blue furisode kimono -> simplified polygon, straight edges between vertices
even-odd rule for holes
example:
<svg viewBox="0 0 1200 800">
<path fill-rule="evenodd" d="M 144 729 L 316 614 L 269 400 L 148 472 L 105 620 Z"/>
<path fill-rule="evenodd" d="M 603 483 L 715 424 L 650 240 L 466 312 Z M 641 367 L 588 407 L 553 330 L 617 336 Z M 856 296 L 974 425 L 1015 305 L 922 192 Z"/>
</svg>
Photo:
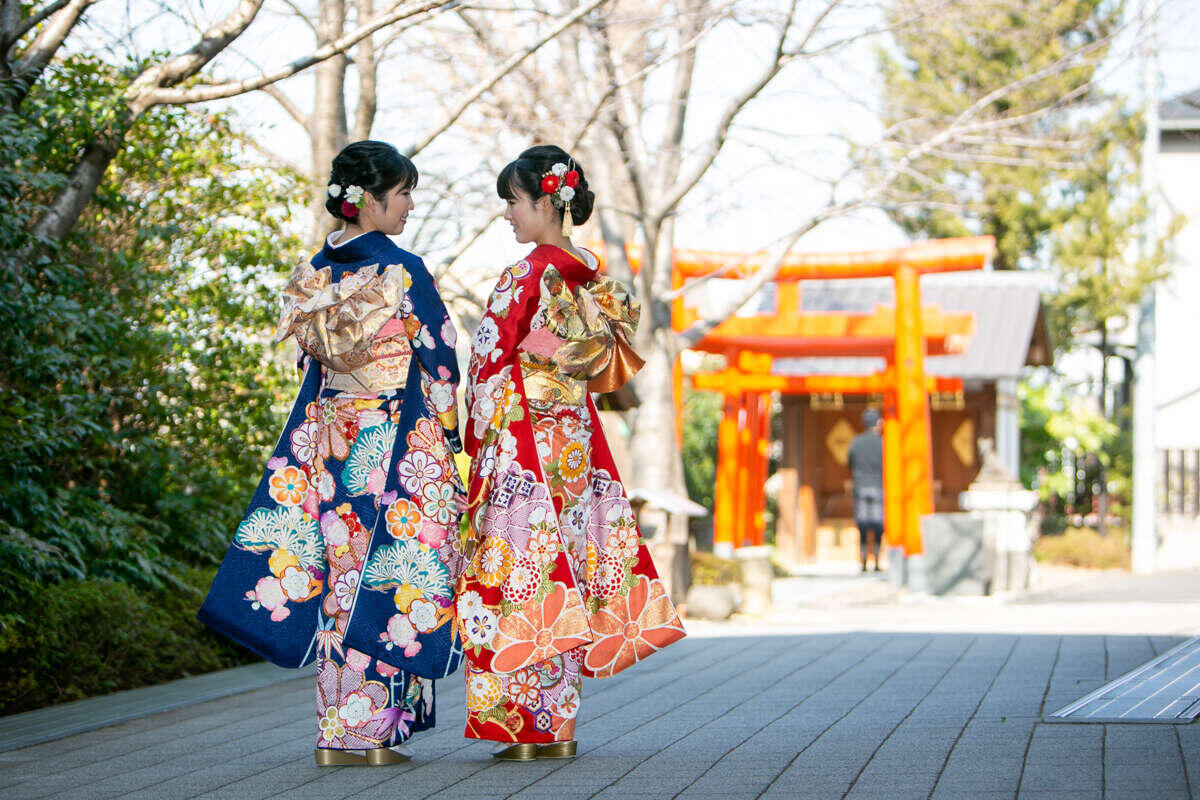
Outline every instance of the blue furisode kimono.
<svg viewBox="0 0 1200 800">
<path fill-rule="evenodd" d="M 452 455 L 461 449 L 457 428 L 455 331 L 424 262 L 374 231 L 324 249 L 296 269 L 285 291 L 285 307 L 276 338 L 297 337 L 305 370 L 300 391 L 262 479 L 199 614 L 200 620 L 278 665 L 296 668 L 317 660 L 317 748 L 366 749 L 393 745 L 434 724 L 433 681 L 457 670 L 462 658 L 454 620 L 454 586 L 465 565 L 458 524 L 466 498 Z"/>
</svg>

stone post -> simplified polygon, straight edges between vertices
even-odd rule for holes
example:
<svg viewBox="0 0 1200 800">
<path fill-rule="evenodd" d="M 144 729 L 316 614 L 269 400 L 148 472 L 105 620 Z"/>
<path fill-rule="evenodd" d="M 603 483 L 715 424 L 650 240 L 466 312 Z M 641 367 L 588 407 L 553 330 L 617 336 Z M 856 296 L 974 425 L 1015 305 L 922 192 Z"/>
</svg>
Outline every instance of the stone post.
<svg viewBox="0 0 1200 800">
<path fill-rule="evenodd" d="M 981 439 L 980 446 L 982 466 L 974 482 L 959 497 L 960 508 L 983 520 L 984 545 L 994 551 L 992 591 L 1019 591 L 1028 588 L 1032 553 L 1032 540 L 1029 530 L 1030 512 L 1038 505 L 1036 492 L 1025 489 L 1001 461 L 991 439 Z"/>
</svg>

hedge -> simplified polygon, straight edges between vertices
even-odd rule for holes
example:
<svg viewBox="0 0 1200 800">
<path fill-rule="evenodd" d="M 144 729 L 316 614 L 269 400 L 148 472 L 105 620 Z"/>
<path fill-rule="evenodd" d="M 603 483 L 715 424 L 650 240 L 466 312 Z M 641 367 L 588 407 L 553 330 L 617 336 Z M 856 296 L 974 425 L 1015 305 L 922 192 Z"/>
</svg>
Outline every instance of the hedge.
<svg viewBox="0 0 1200 800">
<path fill-rule="evenodd" d="M 110 580 L 70 580 L 38 587 L 26 594 L 28 606 L 19 613 L 0 614 L 0 707 L 5 715 L 120 690 L 135 688 L 257 661 L 257 657 L 208 629 L 194 617 L 212 579 L 215 569 L 196 569 L 179 576 L 182 587 L 168 591 L 144 591 Z"/>
</svg>

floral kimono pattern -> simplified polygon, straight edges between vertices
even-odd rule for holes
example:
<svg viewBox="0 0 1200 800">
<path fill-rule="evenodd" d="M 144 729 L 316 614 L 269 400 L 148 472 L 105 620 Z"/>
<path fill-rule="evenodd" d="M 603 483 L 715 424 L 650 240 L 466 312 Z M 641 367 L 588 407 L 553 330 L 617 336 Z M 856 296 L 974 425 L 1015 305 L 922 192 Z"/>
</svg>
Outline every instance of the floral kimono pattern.
<svg viewBox="0 0 1200 800">
<path fill-rule="evenodd" d="M 204 622 L 281 666 L 299 666 L 317 660 L 318 748 L 359 749 L 392 745 L 435 723 L 433 681 L 455 671 L 463 657 L 454 622 L 454 586 L 465 565 L 458 524 L 466 499 L 452 456 L 459 447 L 455 395 L 458 378 L 454 329 L 422 260 L 396 247 L 384 235 L 372 232 L 336 248 L 330 245 L 297 269 L 288 286 L 278 339 L 296 335 L 307 367 L 301 390 L 260 484 L 199 615 Z"/>
<path fill-rule="evenodd" d="M 469 484 L 470 520 L 474 551 L 460 583 L 457 609 L 467 661 L 467 736 L 501 741 L 546 742 L 572 740 L 581 698 L 581 677 L 609 677 L 684 636 L 684 629 L 645 548 L 585 384 L 611 359 L 617 334 L 631 339 L 640 312 L 619 283 L 597 279 L 594 255 L 585 263 L 557 247 L 541 246 L 502 274 L 473 342 L 467 396 L 466 451 L 473 457 Z"/>
</svg>

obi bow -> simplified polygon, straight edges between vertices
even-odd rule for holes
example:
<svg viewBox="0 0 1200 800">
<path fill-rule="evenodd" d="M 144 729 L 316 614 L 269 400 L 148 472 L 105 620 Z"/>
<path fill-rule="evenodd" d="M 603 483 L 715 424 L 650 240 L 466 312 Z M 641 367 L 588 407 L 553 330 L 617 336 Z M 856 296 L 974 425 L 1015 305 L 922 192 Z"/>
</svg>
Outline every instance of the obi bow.
<svg viewBox="0 0 1200 800">
<path fill-rule="evenodd" d="M 405 295 L 405 270 L 398 265 L 379 270 L 379 265 L 368 265 L 343 275 L 340 281 L 333 282 L 330 266 L 317 269 L 305 261 L 297 266 L 284 292 L 285 298 L 284 308 L 275 339 L 281 341 L 294 333 L 301 347 L 336 372 L 349 372 L 370 362 L 373 339 L 399 309 Z"/>
<path fill-rule="evenodd" d="M 587 380 L 589 391 L 604 393 L 616 390 L 626 383 L 645 363 L 629 344 L 636 331 L 641 309 L 639 304 L 621 283 L 609 279 L 587 282 L 572 290 L 555 269 L 549 268 L 543 277 L 547 329 L 562 341 L 553 354 L 552 360 L 565 375 L 581 380 Z"/>
</svg>

